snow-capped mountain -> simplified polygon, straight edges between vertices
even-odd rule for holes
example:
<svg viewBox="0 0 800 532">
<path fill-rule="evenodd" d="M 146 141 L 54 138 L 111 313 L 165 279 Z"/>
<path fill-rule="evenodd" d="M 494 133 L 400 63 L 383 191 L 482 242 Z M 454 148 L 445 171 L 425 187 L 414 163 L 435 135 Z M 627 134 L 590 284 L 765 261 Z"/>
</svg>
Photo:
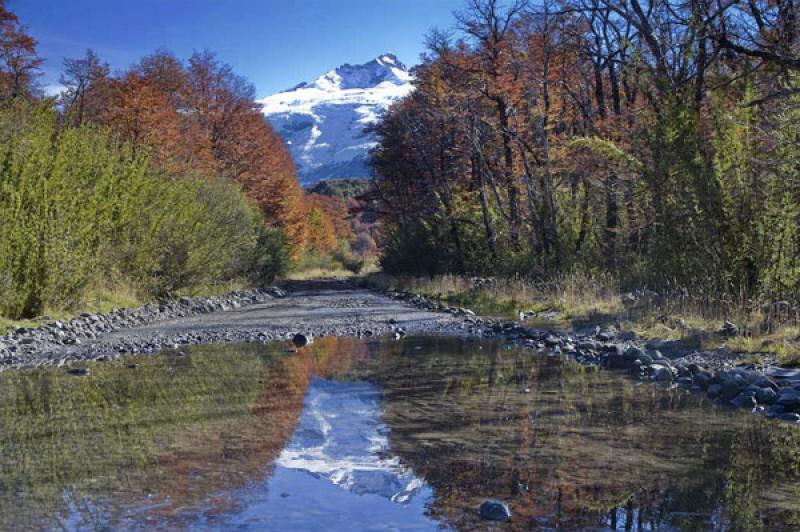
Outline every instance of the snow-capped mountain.
<svg viewBox="0 0 800 532">
<path fill-rule="evenodd" d="M 307 473 L 357 495 L 377 495 L 398 504 L 406 504 L 427 487 L 423 481 L 401 464 L 399 457 L 391 456 L 388 438 L 388 428 L 381 422 L 380 389 L 371 383 L 334 381 L 313 378 L 306 394 L 303 410 L 292 438 L 275 462 L 279 467 Z"/>
<path fill-rule="evenodd" d="M 368 151 L 375 145 L 375 138 L 364 131 L 366 127 L 376 122 L 381 113 L 392 103 L 405 96 L 412 90 L 411 77 L 406 68 L 393 54 L 384 54 L 369 62 L 361 65 L 345 64 L 328 72 L 311 83 L 302 83 L 291 89 L 259 100 L 265 115 L 279 134 L 285 139 L 297 166 L 301 183 L 307 185 L 324 179 L 358 177 L 368 178 L 371 173 L 367 164 Z"/>
</svg>

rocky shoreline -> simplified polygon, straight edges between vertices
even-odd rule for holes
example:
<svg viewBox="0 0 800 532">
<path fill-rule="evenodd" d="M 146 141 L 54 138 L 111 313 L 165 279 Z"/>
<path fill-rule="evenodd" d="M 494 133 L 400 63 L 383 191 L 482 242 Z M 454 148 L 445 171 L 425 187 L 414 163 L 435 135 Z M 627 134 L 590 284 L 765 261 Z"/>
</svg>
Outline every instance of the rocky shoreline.
<svg viewBox="0 0 800 532">
<path fill-rule="evenodd" d="M 232 292 L 218 297 L 185 298 L 161 304 L 149 304 L 141 307 L 94 314 L 84 313 L 72 320 L 51 322 L 35 328 L 20 328 L 0 338 L 0 371 L 13 368 L 28 369 L 43 366 L 70 366 L 82 362 L 106 362 L 123 355 L 154 353 L 163 349 L 178 349 L 191 345 L 218 343 L 265 343 L 290 340 L 297 332 L 314 336 L 352 336 L 363 337 L 392 334 L 399 338 L 409 332 L 457 332 L 461 330 L 461 321 L 439 313 L 422 313 L 408 305 L 376 312 L 376 297 L 357 290 L 353 292 L 348 283 L 338 283 L 335 291 L 320 296 L 331 283 L 311 283 L 314 287 L 308 295 L 275 287 Z M 314 316 L 313 311 L 319 307 L 327 308 L 327 314 Z M 261 312 L 256 319 L 245 319 L 246 312 Z M 73 368 L 75 374 L 89 374 L 84 368 Z M 392 317 L 410 312 L 399 322 Z"/>
<path fill-rule="evenodd" d="M 35 328 L 20 328 L 0 337 L 0 370 L 12 367 L 32 367 L 52 363 L 62 365 L 71 359 L 90 358 L 88 354 L 84 357 L 70 357 L 66 352 L 79 350 L 79 346 L 102 335 L 116 331 L 157 322 L 240 308 L 286 296 L 283 290 L 275 287 L 241 291 L 234 291 L 221 296 L 196 298 L 183 297 L 177 300 L 161 304 L 147 304 L 141 307 L 129 309 L 116 309 L 106 313 L 83 313 L 71 320 L 63 321 L 56 320 Z M 154 350 L 168 345 L 138 346 L 130 344 L 126 350 L 121 348 L 117 351 L 135 353 L 148 347 Z M 66 356 L 56 361 L 52 359 L 55 354 Z"/>
<path fill-rule="evenodd" d="M 623 372 L 638 380 L 685 388 L 693 393 L 702 393 L 722 405 L 748 410 L 754 413 L 792 423 L 800 423 L 800 369 L 786 369 L 769 362 L 763 365 L 751 363 L 736 365 L 742 359 L 729 352 L 693 351 L 667 357 L 659 349 L 663 341 L 644 342 L 632 333 L 617 331 L 613 326 L 605 328 L 597 327 L 581 331 L 568 332 L 525 327 L 520 322 L 505 322 L 478 317 L 468 309 L 448 307 L 417 294 L 389 292 L 387 296 L 404 301 L 423 309 L 444 311 L 462 317 L 468 332 L 487 338 L 503 338 L 537 351 L 568 356 L 582 364 Z"/>
<path fill-rule="evenodd" d="M 619 331 L 611 327 L 569 332 L 528 327 L 520 323 L 486 319 L 465 308 L 449 307 L 417 294 L 390 292 L 383 294 L 402 305 L 377 311 L 378 297 L 365 292 L 333 292 L 322 298 L 312 293 L 304 298 L 292 294 L 309 314 L 306 318 L 280 321 L 285 313 L 268 306 L 288 296 L 282 289 L 273 287 L 229 293 L 219 297 L 185 298 L 162 304 L 95 314 L 84 314 L 70 321 L 55 321 L 36 328 L 19 329 L 0 338 L 0 369 L 71 365 L 75 362 L 110 360 L 124 354 L 154 353 L 162 349 L 209 343 L 264 343 L 290 339 L 298 333 L 320 336 L 368 336 L 390 334 L 398 338 L 410 332 L 465 333 L 472 336 L 510 340 L 521 346 L 545 353 L 568 356 L 583 364 L 627 373 L 633 378 L 705 394 L 719 403 L 789 422 L 800 423 L 800 369 L 783 369 L 769 361 L 763 365 L 741 364 L 742 358 L 728 352 L 698 351 L 662 354 L 660 341 L 644 342 L 632 333 Z M 254 321 L 238 323 L 228 315 L 253 305 L 271 312 Z M 227 312 L 221 323 L 197 321 L 201 316 Z M 418 315 L 411 313 L 398 322 L 394 317 L 404 309 L 417 309 Z M 316 318 L 312 313 L 321 306 L 331 311 Z M 195 322 L 182 328 L 173 326 L 195 318 Z"/>
</svg>

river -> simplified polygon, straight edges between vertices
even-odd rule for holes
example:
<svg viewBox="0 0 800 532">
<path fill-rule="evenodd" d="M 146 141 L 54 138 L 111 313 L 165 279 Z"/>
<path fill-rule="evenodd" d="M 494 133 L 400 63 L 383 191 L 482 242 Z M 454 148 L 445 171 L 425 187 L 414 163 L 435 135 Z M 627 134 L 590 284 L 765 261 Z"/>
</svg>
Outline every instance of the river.
<svg viewBox="0 0 800 532">
<path fill-rule="evenodd" d="M 716 406 L 705 397 L 679 389 L 637 383 L 622 376 L 494 341 L 430 335 L 401 339 L 324 338 L 294 353 L 281 343 L 265 345 L 208 345 L 94 364 L 89 375 L 71 375 L 62 367 L 0 373 L 0 529 L 49 529 L 379 530 L 500 529 L 739 530 L 784 530 L 800 528 L 800 428 Z M 487 498 L 507 502 L 513 516 L 506 523 L 489 523 L 480 519 L 478 509 Z"/>
</svg>

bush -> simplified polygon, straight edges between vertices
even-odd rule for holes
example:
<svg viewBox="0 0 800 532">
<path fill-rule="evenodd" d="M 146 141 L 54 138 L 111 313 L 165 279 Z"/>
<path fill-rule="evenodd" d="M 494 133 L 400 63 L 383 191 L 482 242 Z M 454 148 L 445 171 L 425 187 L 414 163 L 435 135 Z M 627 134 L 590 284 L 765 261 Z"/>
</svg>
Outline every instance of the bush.
<svg viewBox="0 0 800 532">
<path fill-rule="evenodd" d="M 242 278 L 268 283 L 286 267 L 286 241 L 278 230 L 266 226 L 258 209 L 248 201 L 235 184 L 213 180 L 169 179 L 149 172 L 146 156 L 115 140 L 104 130 L 90 126 L 56 131 L 56 114 L 47 107 L 20 104 L 0 111 L 0 293 L 0 313 L 11 318 L 35 317 L 46 307 L 64 309 L 79 306 L 90 288 L 119 274 L 146 297 L 166 297 L 190 288 Z"/>
</svg>

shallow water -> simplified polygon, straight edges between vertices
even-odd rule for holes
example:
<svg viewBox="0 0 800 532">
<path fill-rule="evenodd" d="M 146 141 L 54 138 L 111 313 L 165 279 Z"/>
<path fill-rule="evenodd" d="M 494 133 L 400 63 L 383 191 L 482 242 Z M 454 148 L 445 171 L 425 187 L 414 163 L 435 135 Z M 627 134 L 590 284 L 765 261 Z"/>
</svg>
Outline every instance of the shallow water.
<svg viewBox="0 0 800 532">
<path fill-rule="evenodd" d="M 638 384 L 615 374 L 587 369 L 570 361 L 490 342 L 441 337 L 417 337 L 399 341 L 326 338 L 297 353 L 286 353 L 286 346 L 209 346 L 91 365 L 91 376 L 71 376 L 62 368 L 0 374 L 0 529 L 115 529 L 394 530 L 483 529 L 476 510 L 486 497 L 508 501 L 514 517 L 505 527 L 519 529 L 791 530 L 800 528 L 800 428 L 735 411 L 723 410 L 685 391 Z"/>
</svg>

